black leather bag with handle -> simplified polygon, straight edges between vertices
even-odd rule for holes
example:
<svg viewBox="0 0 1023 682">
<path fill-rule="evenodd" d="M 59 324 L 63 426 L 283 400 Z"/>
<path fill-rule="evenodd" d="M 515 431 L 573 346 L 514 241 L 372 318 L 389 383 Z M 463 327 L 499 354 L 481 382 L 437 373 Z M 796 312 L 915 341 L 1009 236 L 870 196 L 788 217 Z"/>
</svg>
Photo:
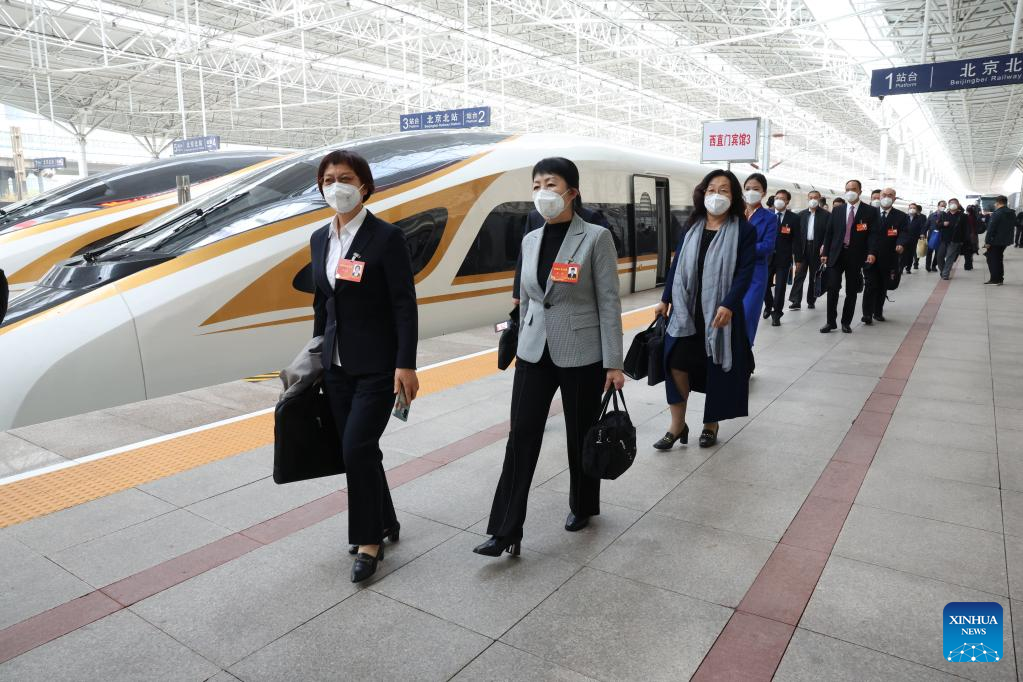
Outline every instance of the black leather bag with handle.
<svg viewBox="0 0 1023 682">
<path fill-rule="evenodd" d="M 509 313 L 509 317 L 506 328 L 502 331 L 498 346 L 498 366 L 501 371 L 506 370 L 514 359 L 517 351 L 517 344 L 519 325 L 519 307 L 517 304 L 514 309 Z"/>
<path fill-rule="evenodd" d="M 636 430 L 627 411 L 623 393 L 613 387 L 606 392 L 603 401 L 601 415 L 595 424 L 589 429 L 583 442 L 582 465 L 585 474 L 593 477 L 614 480 L 631 467 L 636 455 Z M 618 401 L 620 395 L 623 409 L 619 410 Z M 614 411 L 607 410 L 613 400 Z"/>
<path fill-rule="evenodd" d="M 302 392 L 279 402 L 275 408 L 273 480 L 280 484 L 345 473 L 345 469 L 337 429 L 327 399 L 322 389 L 322 383 L 318 381 Z"/>
<path fill-rule="evenodd" d="M 826 295 L 827 289 L 828 268 L 826 264 L 822 264 L 818 269 L 815 275 L 813 286 L 814 286 L 815 298 L 822 298 Z"/>
<path fill-rule="evenodd" d="M 664 341 L 666 332 L 667 318 L 660 315 L 655 321 L 647 340 L 647 385 L 654 386 L 666 380 L 666 373 L 664 359 Z"/>
</svg>

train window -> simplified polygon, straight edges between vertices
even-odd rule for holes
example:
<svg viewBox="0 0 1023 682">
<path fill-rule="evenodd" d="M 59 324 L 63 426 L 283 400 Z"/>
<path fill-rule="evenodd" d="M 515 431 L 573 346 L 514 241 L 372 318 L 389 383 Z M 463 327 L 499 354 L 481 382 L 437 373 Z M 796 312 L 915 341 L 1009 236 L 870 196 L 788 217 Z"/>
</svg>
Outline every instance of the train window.
<svg viewBox="0 0 1023 682">
<path fill-rule="evenodd" d="M 434 255 L 439 245 L 445 229 L 448 217 L 447 208 L 436 208 L 396 221 L 395 225 L 401 228 L 404 234 L 412 263 L 413 273 L 418 274 L 427 264 Z"/>
<path fill-rule="evenodd" d="M 618 257 L 623 258 L 629 256 L 628 243 L 628 207 L 624 204 L 609 204 L 605 203 L 595 204 L 586 203 L 585 206 L 601 214 L 607 222 L 607 227 L 611 231 Z"/>
<path fill-rule="evenodd" d="M 656 208 L 649 193 L 643 192 L 638 199 L 635 206 L 636 244 L 636 255 L 654 254 L 658 253 L 657 224 Z"/>
<path fill-rule="evenodd" d="M 477 235 L 457 272 L 457 276 L 466 276 L 513 271 L 516 267 L 523 236 L 526 230 L 527 217 L 533 209 L 533 202 L 508 202 L 495 207 L 485 219 Z"/>
</svg>

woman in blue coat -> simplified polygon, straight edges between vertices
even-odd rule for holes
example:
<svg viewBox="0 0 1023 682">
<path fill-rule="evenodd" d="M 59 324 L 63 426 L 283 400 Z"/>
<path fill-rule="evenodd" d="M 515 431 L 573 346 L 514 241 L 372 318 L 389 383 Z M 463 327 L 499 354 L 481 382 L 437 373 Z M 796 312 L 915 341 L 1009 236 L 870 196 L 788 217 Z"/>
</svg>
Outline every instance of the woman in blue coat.
<svg viewBox="0 0 1023 682">
<path fill-rule="evenodd" d="M 689 429 L 685 422 L 687 401 L 691 390 L 706 394 L 700 447 L 710 447 L 717 442 L 719 421 L 748 415 L 749 380 L 752 367 L 752 353 L 746 330 L 743 297 L 750 287 L 756 260 L 756 229 L 745 219 L 740 182 L 730 171 L 718 169 L 708 174 L 694 191 L 693 212 L 683 230 L 655 315 L 668 319 L 665 340 L 666 395 L 672 417 L 668 433 L 653 446 L 660 450 L 670 450 L 678 439 L 687 444 Z"/>
<path fill-rule="evenodd" d="M 759 173 L 754 173 L 747 177 L 744 186 L 745 218 L 755 228 L 757 236 L 756 249 L 756 263 L 751 284 L 743 299 L 747 337 L 751 346 L 753 345 L 764 304 L 765 293 L 768 285 L 768 263 L 774 251 L 777 233 L 776 224 L 771 212 L 760 204 L 767 191 L 767 182 L 765 176 Z"/>
</svg>

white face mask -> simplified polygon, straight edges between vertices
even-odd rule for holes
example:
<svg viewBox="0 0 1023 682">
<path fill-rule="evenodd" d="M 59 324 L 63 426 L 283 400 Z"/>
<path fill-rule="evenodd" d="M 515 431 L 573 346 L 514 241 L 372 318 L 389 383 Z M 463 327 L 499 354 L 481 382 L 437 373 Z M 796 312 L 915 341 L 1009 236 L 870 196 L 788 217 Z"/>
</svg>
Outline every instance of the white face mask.
<svg viewBox="0 0 1023 682">
<path fill-rule="evenodd" d="M 809 208 L 814 209 L 818 208 L 819 206 L 819 201 L 816 199 L 809 199 L 808 204 Z"/>
<path fill-rule="evenodd" d="M 881 206 L 881 201 L 878 199 L 873 199 L 875 200 L 871 200 L 871 206 L 875 207 L 876 208 Z"/>
<path fill-rule="evenodd" d="M 939 205 L 937 210 L 940 212 L 944 212 L 946 210 L 946 206 L 943 205 Z"/>
<path fill-rule="evenodd" d="M 337 213 L 342 214 L 352 211 L 362 200 L 362 190 L 363 186 L 356 187 L 350 184 L 339 182 L 334 183 L 323 187 L 323 194 L 326 201 Z"/>
<path fill-rule="evenodd" d="M 543 189 L 534 192 L 533 200 L 536 209 L 544 219 L 549 221 L 562 213 L 565 209 L 565 202 L 563 196 L 551 190 Z M 566 190 L 566 193 L 570 190 Z"/>
<path fill-rule="evenodd" d="M 845 192 L 844 197 L 849 204 L 855 203 L 859 199 L 859 195 L 856 191 L 849 190 Z"/>
<path fill-rule="evenodd" d="M 756 190 L 747 190 L 743 192 L 743 197 L 747 205 L 755 205 L 759 203 L 763 197 L 762 193 Z"/>
<path fill-rule="evenodd" d="M 953 211 L 958 210 L 959 206 L 956 202 L 955 202 L 951 202 L 948 206 L 950 211 L 951 210 Z"/>
<path fill-rule="evenodd" d="M 880 200 L 880 206 L 886 209 L 890 208 L 893 203 L 893 199 L 889 197 L 882 197 Z"/>
<path fill-rule="evenodd" d="M 706 193 L 704 201 L 705 207 L 710 214 L 716 216 L 724 214 L 729 208 L 731 204 L 730 198 L 718 193 Z"/>
<path fill-rule="evenodd" d="M 778 211 L 783 211 L 787 205 L 785 200 L 778 198 L 776 198 L 774 202 L 774 208 Z"/>
<path fill-rule="evenodd" d="M 910 215 L 915 215 L 917 214 L 917 210 L 914 208 L 910 208 L 909 211 L 908 211 Z"/>
</svg>

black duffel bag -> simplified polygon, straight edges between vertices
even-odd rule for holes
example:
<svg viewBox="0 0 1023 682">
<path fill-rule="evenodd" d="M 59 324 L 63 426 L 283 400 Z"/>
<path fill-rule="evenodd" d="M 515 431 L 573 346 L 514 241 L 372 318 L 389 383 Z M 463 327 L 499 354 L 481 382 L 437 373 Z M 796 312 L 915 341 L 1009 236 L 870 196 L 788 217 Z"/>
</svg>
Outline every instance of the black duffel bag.
<svg viewBox="0 0 1023 682">
<path fill-rule="evenodd" d="M 666 376 L 664 352 L 664 342 L 666 333 L 667 317 L 659 316 L 655 322 L 646 343 L 648 357 L 647 366 L 647 384 L 653 386 L 665 381 Z"/>
<path fill-rule="evenodd" d="M 900 267 L 896 267 L 888 270 L 885 280 L 885 286 L 887 291 L 897 290 L 901 282 L 902 268 Z"/>
<path fill-rule="evenodd" d="M 658 316 L 646 329 L 636 334 L 625 357 L 623 365 L 623 372 L 631 379 L 638 380 L 650 376 L 650 386 L 663 381 L 663 360 L 660 356 L 663 351 L 663 342 L 665 323 L 663 317 Z M 651 376 L 651 370 L 656 373 Z"/>
<path fill-rule="evenodd" d="M 322 383 L 318 381 L 302 392 L 279 402 L 275 408 L 273 480 L 278 484 L 340 474 L 345 472 L 340 442 L 335 423 L 326 396 L 323 392 Z"/>
<path fill-rule="evenodd" d="M 636 430 L 625 406 L 624 393 L 611 387 L 605 394 L 599 419 L 588 431 L 583 442 L 582 465 L 584 473 L 591 477 L 614 480 L 631 467 L 636 455 Z M 618 400 L 620 394 L 624 410 L 619 410 Z M 613 399 L 614 410 L 609 412 L 608 407 Z"/>
<path fill-rule="evenodd" d="M 506 370 L 514 359 L 517 351 L 517 345 L 519 326 L 520 309 L 517 304 L 510 313 L 506 326 L 501 333 L 498 346 L 498 366 L 501 371 Z"/>
</svg>

